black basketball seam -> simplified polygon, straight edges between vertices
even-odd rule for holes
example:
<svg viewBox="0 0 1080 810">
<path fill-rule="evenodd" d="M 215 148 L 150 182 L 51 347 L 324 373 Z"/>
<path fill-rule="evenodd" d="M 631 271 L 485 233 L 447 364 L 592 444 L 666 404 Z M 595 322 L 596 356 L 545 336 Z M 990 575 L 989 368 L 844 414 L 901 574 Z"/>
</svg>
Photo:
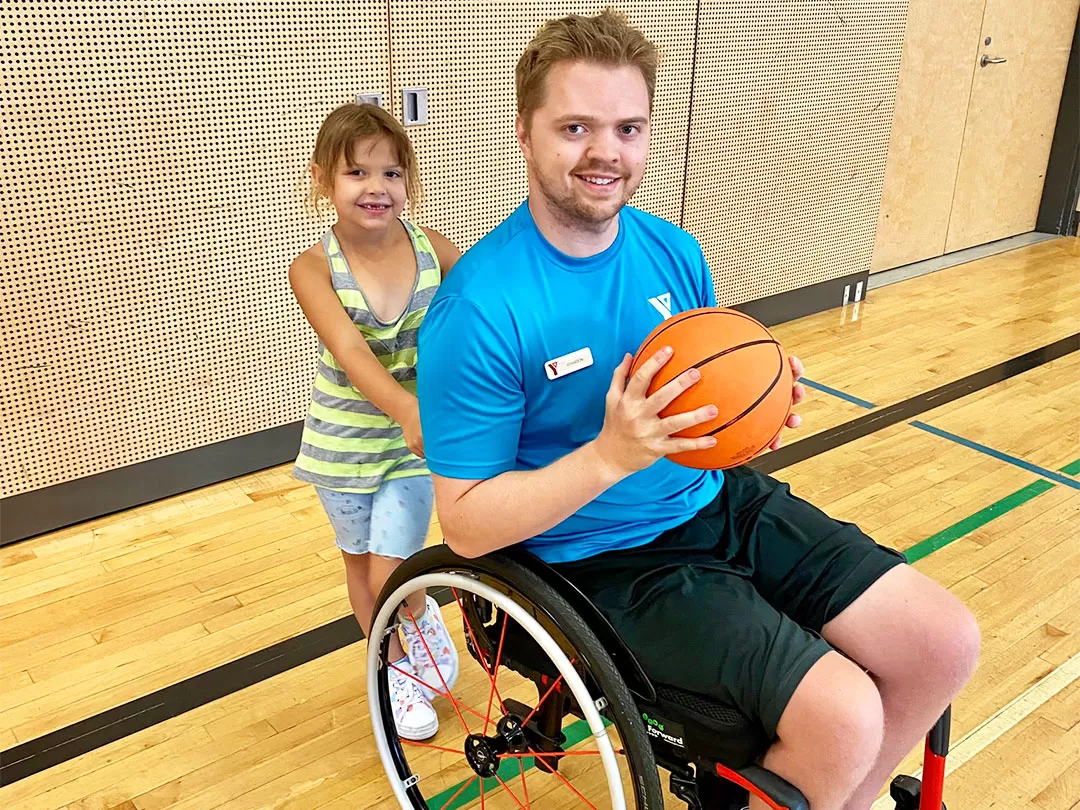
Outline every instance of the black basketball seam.
<svg viewBox="0 0 1080 810">
<path fill-rule="evenodd" d="M 761 324 L 751 317 L 735 310 L 720 312 L 711 309 L 693 314 L 675 321 L 659 330 L 649 341 L 650 345 L 669 329 L 679 324 L 697 317 L 712 315 L 736 316 L 742 319 L 750 321 L 760 326 Z M 677 318 L 681 312 L 672 317 Z M 643 353 L 639 350 L 639 356 Z"/>
<path fill-rule="evenodd" d="M 779 355 L 780 363 L 776 376 L 765 392 L 761 394 L 759 398 L 741 413 L 724 424 L 717 428 L 702 435 L 707 436 L 713 436 L 736 423 L 756 408 L 771 392 L 779 381 L 783 373 L 783 357 L 779 350 L 779 344 L 775 341 L 762 341 L 765 342 L 770 342 L 777 346 Z"/>
<path fill-rule="evenodd" d="M 731 347 L 714 355 L 702 360 L 690 367 L 699 369 L 710 362 L 723 356 L 741 349 L 759 345 L 766 345 L 768 344 L 779 345 L 777 341 L 772 339 L 763 339 L 759 340 L 751 341 Z"/>
</svg>

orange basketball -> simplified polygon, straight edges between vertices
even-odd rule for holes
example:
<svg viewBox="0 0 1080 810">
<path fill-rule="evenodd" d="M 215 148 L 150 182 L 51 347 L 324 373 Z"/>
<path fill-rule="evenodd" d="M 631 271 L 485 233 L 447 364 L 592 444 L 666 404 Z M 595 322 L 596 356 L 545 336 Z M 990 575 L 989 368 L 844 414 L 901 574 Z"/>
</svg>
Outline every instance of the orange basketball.
<svg viewBox="0 0 1080 810">
<path fill-rule="evenodd" d="M 784 426 L 791 409 L 793 380 L 790 365 L 782 347 L 765 326 L 745 314 L 727 308 L 702 308 L 684 312 L 665 320 L 645 339 L 634 359 L 631 374 L 666 345 L 673 349 L 672 357 L 656 374 L 648 390 L 649 395 L 693 366 L 701 372 L 701 379 L 659 413 L 663 417 L 713 404 L 719 410 L 716 418 L 673 435 L 684 437 L 716 436 L 717 444 L 709 449 L 673 454 L 668 458 L 684 466 L 702 469 L 725 469 L 745 463 L 766 449 Z"/>
</svg>

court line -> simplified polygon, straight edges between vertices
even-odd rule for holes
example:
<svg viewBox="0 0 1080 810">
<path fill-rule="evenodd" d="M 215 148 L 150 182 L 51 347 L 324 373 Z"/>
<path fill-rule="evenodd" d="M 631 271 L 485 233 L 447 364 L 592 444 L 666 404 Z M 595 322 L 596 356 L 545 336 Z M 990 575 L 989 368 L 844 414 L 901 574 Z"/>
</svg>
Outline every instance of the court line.
<svg viewBox="0 0 1080 810">
<path fill-rule="evenodd" d="M 988 506 L 927 538 L 904 551 L 909 563 L 913 563 L 921 559 L 985 525 L 994 519 L 1053 489 L 1056 485 L 1046 480 L 1035 481 Z M 1080 458 L 1059 469 L 1061 473 L 1071 475 L 1080 474 Z"/>
<path fill-rule="evenodd" d="M 807 386 L 821 391 L 859 406 L 871 410 L 877 407 L 874 403 L 868 401 L 840 390 L 810 379 L 805 377 L 800 377 L 800 381 Z"/>
<path fill-rule="evenodd" d="M 924 413 L 1065 356 L 1080 349 L 1080 332 L 1010 359 L 901 402 L 874 410 L 863 416 L 758 457 L 747 465 L 762 472 L 769 473 L 787 467 L 869 435 L 892 425 L 914 419 Z"/>
<path fill-rule="evenodd" d="M 919 421 L 911 421 L 911 425 L 932 434 L 949 440 L 1035 474 L 1059 484 L 1080 490 L 1080 481 L 1054 472 L 1019 458 L 950 432 Z"/>
<path fill-rule="evenodd" d="M 363 638 L 352 616 L 346 616 L 133 700 L 0 752 L 0 788 L 96 749 L 343 648 Z M 1080 349 L 1080 332 L 888 407 L 873 412 L 845 424 L 788 445 L 754 460 L 748 465 L 767 474 L 805 460 L 1059 358 Z"/>
<path fill-rule="evenodd" d="M 1080 653 L 1077 653 L 1027 690 L 958 740 L 951 748 L 947 758 L 946 777 L 960 768 L 1077 680 L 1080 676 Z M 872 810 L 891 810 L 895 805 L 887 794 L 878 799 L 872 806 Z M 914 775 L 921 778 L 922 772 L 921 768 Z"/>
<path fill-rule="evenodd" d="M 0 751 L 0 788 L 109 744 L 123 738 L 334 652 L 363 639 L 364 634 L 351 614 L 229 662 L 72 724 Z M 442 607 L 454 600 L 448 589 L 433 589 L 431 594 Z"/>
<path fill-rule="evenodd" d="M 1054 484 L 1043 479 L 1032 483 L 910 547 L 903 552 L 909 563 L 913 563 L 967 535 L 997 518 L 1054 488 Z"/>
</svg>

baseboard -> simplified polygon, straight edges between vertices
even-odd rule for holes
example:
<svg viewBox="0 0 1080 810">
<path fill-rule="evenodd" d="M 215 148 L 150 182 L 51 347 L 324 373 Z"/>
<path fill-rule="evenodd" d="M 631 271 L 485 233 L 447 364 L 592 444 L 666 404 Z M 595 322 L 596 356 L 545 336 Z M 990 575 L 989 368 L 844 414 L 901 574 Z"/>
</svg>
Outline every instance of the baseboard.
<svg viewBox="0 0 1080 810">
<path fill-rule="evenodd" d="M 281 464 L 294 460 L 299 447 L 302 421 L 270 429 L 21 494 L 0 500 L 0 546 Z M 841 306 L 845 299 L 845 287 L 850 301 L 865 294 L 868 272 L 855 274 L 733 306 L 769 326 Z"/>
<path fill-rule="evenodd" d="M 299 448 L 303 422 L 296 422 L 112 470 L 13 496 L 0 500 L 0 546 L 92 519 L 288 462 L 295 458 Z"/>
<path fill-rule="evenodd" d="M 842 306 L 846 302 L 860 300 L 865 297 L 869 274 L 867 270 L 744 303 L 731 305 L 731 308 L 744 312 L 767 326 L 771 326 Z"/>
<path fill-rule="evenodd" d="M 885 286 L 974 261 L 1054 239 L 1060 238 L 1052 233 L 1028 232 L 1007 238 L 896 267 L 871 273 L 868 284 L 871 291 Z"/>
</svg>

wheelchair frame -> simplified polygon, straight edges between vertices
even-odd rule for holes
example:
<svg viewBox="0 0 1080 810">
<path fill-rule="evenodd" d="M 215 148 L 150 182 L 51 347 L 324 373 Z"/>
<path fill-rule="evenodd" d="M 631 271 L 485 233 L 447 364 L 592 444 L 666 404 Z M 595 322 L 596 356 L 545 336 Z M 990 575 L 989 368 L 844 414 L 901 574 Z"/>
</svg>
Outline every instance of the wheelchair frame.
<svg viewBox="0 0 1080 810">
<path fill-rule="evenodd" d="M 648 736 L 657 765 L 670 772 L 670 792 L 687 803 L 689 810 L 713 809 L 753 793 L 774 810 L 810 810 L 808 802 L 797 788 L 755 762 L 770 744 L 762 729 L 732 707 L 649 680 L 636 657 L 611 624 L 578 588 L 525 548 L 515 547 L 472 560 L 458 556 L 445 545 L 426 548 L 401 564 L 384 587 L 376 606 L 376 627 L 391 627 L 398 604 L 388 604 L 389 599 L 411 582 L 435 573 L 501 577 L 512 562 L 537 576 L 570 606 L 599 640 L 636 703 L 638 718 Z M 594 726 L 600 719 L 583 683 L 572 684 L 565 694 L 552 694 L 553 673 L 545 670 L 530 647 L 538 644 L 533 638 L 512 635 L 502 654 L 502 664 L 533 682 L 542 698 L 527 732 L 546 743 L 544 750 L 558 753 L 557 739 L 566 713 L 574 713 Z M 923 779 L 902 775 L 893 779 L 889 790 L 898 810 L 941 810 L 951 713 L 947 709 L 925 739 Z M 472 629 L 465 638 L 469 654 L 487 669 L 481 655 L 494 662 L 497 640 L 486 628 L 477 600 L 460 601 L 465 626 Z M 385 724 L 386 680 L 378 652 L 374 634 L 369 650 L 369 702 L 373 719 L 381 713 Z M 388 748 L 384 729 L 376 728 L 376 738 L 388 777 L 393 781 L 403 765 Z M 539 770 L 558 771 L 558 759 L 537 759 Z M 546 606 L 535 604 L 528 594 L 510 593 L 510 599 L 524 600 L 543 612 Z M 532 620 L 524 615 L 513 622 L 520 630 Z M 404 792 L 398 794 L 403 807 L 415 807 L 405 804 Z M 547 655 L 557 652 L 545 647 Z"/>
</svg>

